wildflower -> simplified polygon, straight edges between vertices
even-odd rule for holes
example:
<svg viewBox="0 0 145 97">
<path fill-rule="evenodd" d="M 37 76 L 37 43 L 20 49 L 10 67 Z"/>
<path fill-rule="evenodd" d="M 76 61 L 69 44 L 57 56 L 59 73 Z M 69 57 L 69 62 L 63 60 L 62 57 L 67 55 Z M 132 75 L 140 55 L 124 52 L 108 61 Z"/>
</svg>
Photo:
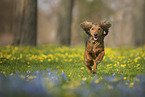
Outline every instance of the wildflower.
<svg viewBox="0 0 145 97">
<path fill-rule="evenodd" d="M 114 76 L 116 75 L 115 72 L 111 75 Z"/>
<path fill-rule="evenodd" d="M 81 67 L 81 69 L 84 69 L 84 67 Z"/>
<path fill-rule="evenodd" d="M 68 75 L 69 78 L 71 75 Z"/>
<path fill-rule="evenodd" d="M 137 68 L 139 65 L 141 64 L 137 64 Z"/>
<path fill-rule="evenodd" d="M 13 73 L 9 74 L 12 75 L 13 75 Z"/>
<path fill-rule="evenodd" d="M 126 85 L 128 85 L 127 81 L 125 84 Z"/>
<path fill-rule="evenodd" d="M 25 79 L 25 76 L 23 75 L 20 76 L 21 79 Z"/>
<path fill-rule="evenodd" d="M 95 80 L 95 83 L 99 83 L 99 80 Z"/>
<path fill-rule="evenodd" d="M 133 87 L 134 83 L 133 82 L 129 84 L 129 87 Z"/>
<path fill-rule="evenodd" d="M 73 61 L 71 60 L 73 59 L 69 59 L 69 62 Z"/>
<path fill-rule="evenodd" d="M 36 77 L 32 76 L 28 76 L 28 79 L 34 79 Z"/>
<path fill-rule="evenodd" d="M 69 60 L 66 59 L 63 61 L 67 62 Z"/>
<path fill-rule="evenodd" d="M 136 58 L 135 57 L 134 62 L 137 62 L 138 58 Z"/>
<path fill-rule="evenodd" d="M 3 72 L 4 75 L 6 72 Z"/>
<path fill-rule="evenodd" d="M 126 79 L 126 77 L 123 77 L 123 79 Z"/>
<path fill-rule="evenodd" d="M 36 71 L 37 76 L 39 73 L 39 71 Z"/>
<path fill-rule="evenodd" d="M 40 60 L 40 62 L 43 62 L 43 60 Z"/>
<path fill-rule="evenodd" d="M 67 80 L 68 79 L 65 73 L 63 72 L 62 71 L 61 75 L 63 79 L 63 81 Z"/>
<path fill-rule="evenodd" d="M 24 55 L 20 54 L 20 58 L 22 58 L 22 56 Z"/>
<path fill-rule="evenodd" d="M 31 67 L 29 64 L 28 68 Z"/>
<path fill-rule="evenodd" d="M 125 67 L 126 65 L 127 64 L 122 65 L 124 64 L 121 64 L 121 67 Z"/>
<path fill-rule="evenodd" d="M 49 63 L 51 60 L 52 59 L 48 59 Z"/>
<path fill-rule="evenodd" d="M 140 82 L 140 79 L 138 78 L 136 78 L 135 81 Z"/>
<path fill-rule="evenodd" d="M 82 78 L 83 82 L 84 81 L 88 78 L 84 77 L 86 78 Z"/>
</svg>

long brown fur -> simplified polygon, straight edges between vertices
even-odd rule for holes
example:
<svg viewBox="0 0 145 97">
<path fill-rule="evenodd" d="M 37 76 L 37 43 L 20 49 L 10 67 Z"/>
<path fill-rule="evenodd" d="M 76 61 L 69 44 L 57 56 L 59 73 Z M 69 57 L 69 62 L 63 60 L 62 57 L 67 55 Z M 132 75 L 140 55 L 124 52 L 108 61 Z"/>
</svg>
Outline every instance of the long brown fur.
<svg viewBox="0 0 145 97">
<path fill-rule="evenodd" d="M 88 35 L 88 38 L 86 42 L 86 46 L 84 55 L 85 63 L 86 67 L 87 65 L 88 71 L 88 72 L 95 73 L 96 73 L 97 67 L 97 66 L 102 60 L 105 54 L 104 47 L 104 37 L 108 34 L 109 30 L 110 26 L 111 28 L 111 23 L 108 21 L 103 21 L 99 23 L 95 23 L 84 21 L 86 22 L 81 23 L 80 25 L 85 31 Z M 94 64 L 94 68 L 92 71 L 92 67 Z"/>
</svg>

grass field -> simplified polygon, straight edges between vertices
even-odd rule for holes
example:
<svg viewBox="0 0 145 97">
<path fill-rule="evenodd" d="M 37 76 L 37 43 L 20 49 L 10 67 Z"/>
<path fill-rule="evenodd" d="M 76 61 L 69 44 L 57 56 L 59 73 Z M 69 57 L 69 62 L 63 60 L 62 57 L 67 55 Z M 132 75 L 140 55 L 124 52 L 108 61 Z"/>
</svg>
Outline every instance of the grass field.
<svg viewBox="0 0 145 97">
<path fill-rule="evenodd" d="M 36 93 L 37 96 L 43 95 L 48 97 L 48 92 L 45 91 L 49 89 L 49 93 L 53 96 L 74 96 L 72 97 L 79 96 L 88 97 L 88 96 L 92 97 L 96 95 L 106 97 L 102 92 L 107 92 L 106 95 L 114 96 L 135 97 L 135 93 L 138 93 L 137 87 L 143 91 L 137 97 L 143 97 L 145 94 L 145 66 L 145 47 L 137 48 L 115 48 L 117 49 L 109 48 L 105 48 L 105 55 L 104 59 L 98 66 L 97 74 L 92 74 L 88 73 L 84 63 L 84 47 L 68 47 L 64 46 L 44 45 L 39 46 L 35 47 L 14 47 L 9 45 L 4 47 L 0 47 L 0 84 L 3 84 L 3 89 L 5 86 L 6 90 L 2 90 L 0 87 L 0 92 L 5 96 L 9 94 L 4 94 L 9 91 L 10 93 L 14 87 L 21 88 L 15 93 L 14 91 L 11 96 L 17 95 L 21 95 L 19 90 L 23 91 L 24 96 L 32 96 Z M 27 83 L 24 85 L 32 84 L 30 90 L 36 90 L 34 94 L 33 92 L 27 94 L 22 87 L 23 83 Z M 123 87 L 124 92 L 123 93 L 119 87 Z M 18 85 L 14 85 L 13 81 L 18 83 Z M 35 81 L 43 85 L 38 84 L 34 83 Z M 128 89 L 128 94 L 124 91 Z M 99 92 L 94 91 L 97 88 Z M 113 93 L 114 89 L 117 93 Z M 37 90 L 36 86 L 40 89 Z M 90 85 L 94 83 L 95 85 Z M 94 88 L 94 86 L 99 85 Z M 40 93 L 36 91 L 41 91 Z M 87 90 L 88 92 L 83 92 Z M 84 95 L 83 93 L 88 93 Z M 6 85 L 9 83 L 9 86 Z M 117 88 L 114 87 L 118 86 Z M 33 93 L 32 95 L 29 94 Z"/>
</svg>

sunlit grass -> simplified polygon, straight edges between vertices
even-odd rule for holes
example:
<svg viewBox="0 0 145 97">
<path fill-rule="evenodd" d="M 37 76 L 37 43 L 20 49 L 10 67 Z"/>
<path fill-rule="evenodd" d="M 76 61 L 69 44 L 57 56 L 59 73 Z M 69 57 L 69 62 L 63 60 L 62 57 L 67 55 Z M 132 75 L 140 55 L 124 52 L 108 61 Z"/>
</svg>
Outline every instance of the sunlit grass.
<svg viewBox="0 0 145 97">
<path fill-rule="evenodd" d="M 111 48 L 105 48 L 105 55 L 104 59 L 98 66 L 97 74 L 92 74 L 88 73 L 87 69 L 84 63 L 84 48 L 74 47 L 59 46 L 49 45 L 43 45 L 35 47 L 14 47 L 9 45 L 4 47 L 0 47 L 0 93 L 3 95 L 13 97 L 17 96 L 21 96 L 25 97 L 32 96 L 39 97 L 51 95 L 51 96 L 70 97 L 70 96 L 75 97 L 94 97 L 99 96 L 104 97 L 108 96 L 115 97 L 132 97 L 132 96 L 136 97 L 141 96 L 139 97 L 144 97 L 145 93 L 144 89 L 145 75 L 145 47 L 137 48 L 119 48 L 115 49 Z M 140 91 L 138 94 L 138 90 Z"/>
<path fill-rule="evenodd" d="M 84 63 L 84 48 L 76 48 L 63 46 L 43 45 L 35 47 L 17 47 L 9 46 L 9 45 L 4 47 L 0 47 L 0 73 L 6 74 L 8 75 L 13 73 L 18 70 L 19 72 L 24 73 L 29 72 L 33 73 L 39 70 L 39 71 L 49 69 L 53 70 L 59 74 L 59 73 L 64 72 L 72 79 L 82 80 L 83 79 L 92 79 L 93 75 L 88 73 Z M 105 56 L 103 61 L 98 66 L 97 74 L 100 79 L 103 77 L 103 74 L 108 75 L 112 75 L 113 73 L 117 74 L 114 76 L 118 76 L 123 75 L 128 79 L 130 80 L 138 74 L 140 74 L 145 73 L 145 47 L 141 47 L 143 48 L 136 48 L 132 49 L 128 48 L 121 48 L 115 49 L 109 48 L 105 48 Z"/>
</svg>

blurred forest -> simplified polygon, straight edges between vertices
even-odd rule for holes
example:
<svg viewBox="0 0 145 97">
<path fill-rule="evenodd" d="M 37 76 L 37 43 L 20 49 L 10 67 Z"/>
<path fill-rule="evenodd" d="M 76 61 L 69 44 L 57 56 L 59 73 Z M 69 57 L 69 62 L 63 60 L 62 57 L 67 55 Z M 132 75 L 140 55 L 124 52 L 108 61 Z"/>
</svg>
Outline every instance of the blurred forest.
<svg viewBox="0 0 145 97">
<path fill-rule="evenodd" d="M 108 35 L 105 39 L 105 45 L 108 47 L 116 47 L 127 46 L 136 47 L 145 45 L 145 0 L 38 0 L 37 3 L 37 12 L 37 36 L 36 34 L 37 40 L 37 44 L 59 44 L 63 45 L 63 40 L 61 42 L 60 38 L 65 40 L 64 42 L 69 41 L 66 45 L 84 45 L 87 36 L 84 31 L 80 28 L 80 23 L 84 21 L 97 22 L 101 21 L 106 19 L 107 20 L 111 21 L 112 25 Z M 3 45 L 12 44 L 12 43 L 14 39 L 14 33 L 17 27 L 15 23 L 16 15 L 17 0 L 0 0 L 0 43 L 1 47 Z M 66 30 L 70 32 L 68 35 L 62 33 Z M 67 41 L 64 37 L 68 37 Z M 70 29 L 67 25 L 70 24 Z M 67 3 L 66 1 L 71 1 Z"/>
</svg>

